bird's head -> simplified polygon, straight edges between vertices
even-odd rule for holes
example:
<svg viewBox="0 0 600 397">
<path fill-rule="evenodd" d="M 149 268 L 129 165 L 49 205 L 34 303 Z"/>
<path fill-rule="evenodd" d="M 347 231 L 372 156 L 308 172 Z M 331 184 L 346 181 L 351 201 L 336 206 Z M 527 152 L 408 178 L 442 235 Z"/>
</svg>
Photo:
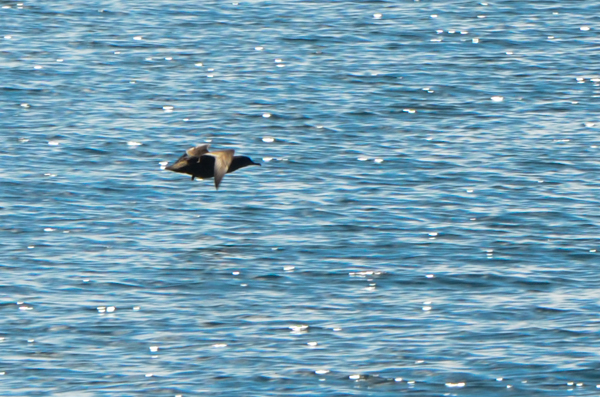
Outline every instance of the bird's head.
<svg viewBox="0 0 600 397">
<path fill-rule="evenodd" d="M 252 159 L 246 156 L 235 156 L 229 168 L 228 172 L 232 172 L 236 170 L 247 166 L 254 165 L 261 166 L 261 164 L 256 162 L 252 161 Z"/>
</svg>

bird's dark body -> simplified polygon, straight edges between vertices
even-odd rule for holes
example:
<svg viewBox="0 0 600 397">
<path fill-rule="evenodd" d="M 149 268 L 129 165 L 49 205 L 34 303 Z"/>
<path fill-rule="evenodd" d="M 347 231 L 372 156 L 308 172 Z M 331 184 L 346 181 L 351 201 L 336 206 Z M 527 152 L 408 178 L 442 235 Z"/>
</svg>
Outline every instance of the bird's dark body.
<svg viewBox="0 0 600 397">
<path fill-rule="evenodd" d="M 238 169 L 251 165 L 261 165 L 254 162 L 247 156 L 234 156 L 234 149 L 229 149 L 213 152 L 208 152 L 209 144 L 202 144 L 188 149 L 175 163 L 169 165 L 164 169 L 180 173 L 184 173 L 192 176 L 192 181 L 195 177 L 202 179 L 214 178 L 215 186 L 217 190 L 225 174 L 233 172 Z"/>
<path fill-rule="evenodd" d="M 176 169 L 166 168 L 173 171 L 190 175 L 194 178 L 207 179 L 214 177 L 215 161 L 215 157 L 208 155 L 203 155 L 198 158 L 184 154 L 174 164 L 186 164 Z M 254 164 L 250 158 L 245 156 L 234 156 L 230 165 L 228 168 L 227 173 L 231 173 L 240 168 Z"/>
</svg>

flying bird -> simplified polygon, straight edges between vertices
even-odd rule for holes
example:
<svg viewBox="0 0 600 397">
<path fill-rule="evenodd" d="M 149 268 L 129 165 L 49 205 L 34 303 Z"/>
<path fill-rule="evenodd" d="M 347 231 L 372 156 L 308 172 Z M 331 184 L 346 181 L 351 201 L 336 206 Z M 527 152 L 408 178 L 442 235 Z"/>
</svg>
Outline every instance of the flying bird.
<svg viewBox="0 0 600 397">
<path fill-rule="evenodd" d="M 246 156 L 234 156 L 234 150 L 232 149 L 210 152 L 208 150 L 210 144 L 203 144 L 188 149 L 178 160 L 171 165 L 166 166 L 165 169 L 172 171 L 191 175 L 192 181 L 197 177 L 203 179 L 214 178 L 216 190 L 218 188 L 225 174 L 233 172 L 241 168 L 252 165 L 261 165 L 260 163 L 256 163 Z"/>
</svg>

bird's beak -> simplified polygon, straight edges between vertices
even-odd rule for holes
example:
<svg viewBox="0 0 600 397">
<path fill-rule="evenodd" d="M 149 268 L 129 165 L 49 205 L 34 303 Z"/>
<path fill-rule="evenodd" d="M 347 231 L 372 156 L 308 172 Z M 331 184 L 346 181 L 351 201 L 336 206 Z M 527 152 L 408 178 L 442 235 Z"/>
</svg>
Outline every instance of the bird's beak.
<svg viewBox="0 0 600 397">
<path fill-rule="evenodd" d="M 253 165 L 261 166 L 261 163 L 253 163 Z"/>
</svg>

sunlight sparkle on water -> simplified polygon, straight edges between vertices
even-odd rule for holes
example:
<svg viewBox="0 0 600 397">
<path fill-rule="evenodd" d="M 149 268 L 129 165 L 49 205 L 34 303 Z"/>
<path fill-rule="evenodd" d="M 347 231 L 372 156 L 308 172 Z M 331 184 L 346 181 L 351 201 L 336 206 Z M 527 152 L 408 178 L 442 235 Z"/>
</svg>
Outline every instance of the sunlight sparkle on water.
<svg viewBox="0 0 600 397">
<path fill-rule="evenodd" d="M 492 96 L 490 99 L 494 102 L 502 102 L 504 99 L 504 97 L 500 96 Z"/>
<path fill-rule="evenodd" d="M 288 327 L 291 331 L 292 334 L 299 334 L 306 333 L 309 327 L 308 325 L 293 325 Z"/>
<path fill-rule="evenodd" d="M 467 384 L 464 382 L 461 382 L 457 383 L 445 383 L 445 386 L 451 388 L 461 388 L 465 386 Z"/>
<path fill-rule="evenodd" d="M 376 14 L 373 14 L 373 18 L 376 19 L 380 19 L 382 18 L 382 14 L 378 13 L 374 13 Z"/>
<path fill-rule="evenodd" d="M 267 143 L 271 143 L 275 141 L 275 138 L 271 137 L 264 137 L 263 136 L 262 141 Z"/>
</svg>

